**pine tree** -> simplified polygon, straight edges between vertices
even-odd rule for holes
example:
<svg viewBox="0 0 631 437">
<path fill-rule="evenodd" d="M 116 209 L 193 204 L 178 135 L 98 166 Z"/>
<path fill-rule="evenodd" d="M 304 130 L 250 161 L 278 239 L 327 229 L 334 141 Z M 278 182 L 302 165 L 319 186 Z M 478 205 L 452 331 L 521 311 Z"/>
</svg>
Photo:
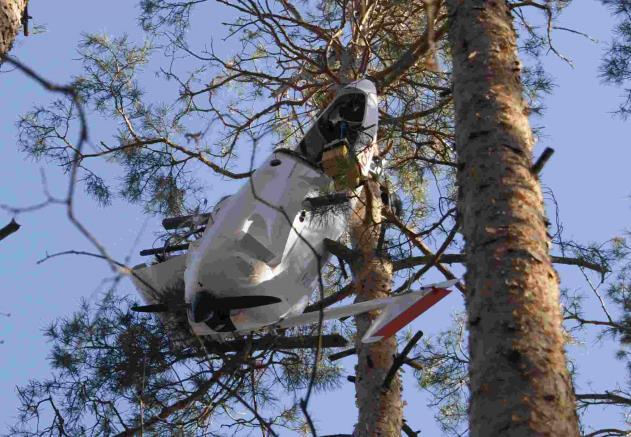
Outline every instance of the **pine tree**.
<svg viewBox="0 0 631 437">
<path fill-rule="evenodd" d="M 15 38 L 20 30 L 22 25 L 28 0 L 0 0 L 0 59 L 10 51 Z"/>
<path fill-rule="evenodd" d="M 467 271 L 466 276 L 467 290 L 466 299 L 469 333 L 471 402 L 470 407 L 470 431 L 472 436 L 505 435 L 509 436 L 548 435 L 578 436 L 578 427 L 573 389 L 565 358 L 558 280 L 549 255 L 549 240 L 540 186 L 531 164 L 533 141 L 528 119 L 528 109 L 524 102 L 516 37 L 508 4 L 504 2 L 477 0 L 462 2 L 454 0 L 448 2 L 451 20 L 449 37 L 452 50 L 456 139 L 458 159 L 459 214 L 463 224 Z"/>
<path fill-rule="evenodd" d="M 613 38 L 603 59 L 601 70 L 601 74 L 605 81 L 612 84 L 625 87 L 625 98 L 618 108 L 617 113 L 624 118 L 627 118 L 631 112 L 631 88 L 627 87 L 631 79 L 631 3 L 625 0 L 600 0 L 603 4 L 610 8 L 612 12 L 619 20 L 613 32 Z"/>
</svg>

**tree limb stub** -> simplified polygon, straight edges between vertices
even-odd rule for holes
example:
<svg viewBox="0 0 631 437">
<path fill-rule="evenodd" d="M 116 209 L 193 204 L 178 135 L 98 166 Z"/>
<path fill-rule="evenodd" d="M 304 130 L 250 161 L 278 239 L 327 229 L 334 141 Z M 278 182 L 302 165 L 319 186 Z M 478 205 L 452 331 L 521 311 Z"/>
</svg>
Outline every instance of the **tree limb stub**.
<svg viewBox="0 0 631 437">
<path fill-rule="evenodd" d="M 402 431 L 409 437 L 415 437 L 419 436 L 419 433 L 415 431 L 408 425 L 404 422 L 402 427 Z"/>
<path fill-rule="evenodd" d="M 0 241 L 19 230 L 21 226 L 13 219 L 12 219 L 10 223 L 0 229 Z"/>
<path fill-rule="evenodd" d="M 390 385 L 392 381 L 399 369 L 404 363 L 408 355 L 416 344 L 423 336 L 423 332 L 419 330 L 410 340 L 406 345 L 400 354 L 397 355 L 392 365 L 385 378 L 382 386 L 385 390 L 389 389 Z"/>
<path fill-rule="evenodd" d="M 547 162 L 553 154 L 554 153 L 554 149 L 547 147 L 543 152 L 541 155 L 532 166 L 530 171 L 534 174 L 539 174 Z"/>
</svg>

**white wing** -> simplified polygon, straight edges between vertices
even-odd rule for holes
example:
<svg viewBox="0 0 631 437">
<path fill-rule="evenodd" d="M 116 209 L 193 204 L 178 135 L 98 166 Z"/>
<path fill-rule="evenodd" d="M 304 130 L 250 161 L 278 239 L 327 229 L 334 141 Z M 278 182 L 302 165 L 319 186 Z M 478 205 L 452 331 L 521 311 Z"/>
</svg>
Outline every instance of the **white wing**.
<svg viewBox="0 0 631 437">
<path fill-rule="evenodd" d="M 393 335 L 450 293 L 449 287 L 453 286 L 458 280 L 452 280 L 426 286 L 417 291 L 401 295 L 395 296 L 326 309 L 322 311 L 322 320 L 337 319 L 375 310 L 382 309 L 383 311 L 370 327 L 362 339 L 362 343 L 372 343 Z M 320 311 L 315 311 L 285 318 L 276 325 L 279 329 L 307 324 L 316 323 L 320 320 Z"/>
</svg>

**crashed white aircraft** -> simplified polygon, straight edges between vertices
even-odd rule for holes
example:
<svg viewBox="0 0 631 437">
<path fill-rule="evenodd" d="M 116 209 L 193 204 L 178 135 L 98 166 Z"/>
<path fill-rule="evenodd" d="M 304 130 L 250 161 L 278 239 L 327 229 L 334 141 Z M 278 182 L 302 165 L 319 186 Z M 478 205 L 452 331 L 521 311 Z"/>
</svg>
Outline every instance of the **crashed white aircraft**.
<svg viewBox="0 0 631 437">
<path fill-rule="evenodd" d="M 313 218 L 304 201 L 327 191 L 333 183 L 337 190 L 357 191 L 362 190 L 360 182 L 374 170 L 378 116 L 377 90 L 371 81 L 365 79 L 348 84 L 340 90 L 333 101 L 321 114 L 295 149 L 277 149 L 263 163 L 237 193 L 222 200 L 203 224 L 197 216 L 197 225 L 206 225 L 202 237 L 189 244 L 187 254 L 173 256 L 156 264 L 135 266 L 132 279 L 147 305 L 134 309 L 148 312 L 185 311 L 193 332 L 198 335 L 207 335 L 219 341 L 266 328 L 283 328 L 318 322 L 320 312 L 303 312 L 314 289 L 321 268 L 329 256 L 324 245 L 324 239 L 338 240 L 346 229 L 346 220 L 343 213 L 324 220 Z M 454 281 L 424 287 L 420 290 L 402 295 L 323 310 L 323 320 L 344 317 L 378 309 L 383 310 L 361 341 L 371 343 L 392 335 L 446 295 Z M 169 305 L 161 301 L 161 292 L 184 283 L 184 305 Z"/>
</svg>

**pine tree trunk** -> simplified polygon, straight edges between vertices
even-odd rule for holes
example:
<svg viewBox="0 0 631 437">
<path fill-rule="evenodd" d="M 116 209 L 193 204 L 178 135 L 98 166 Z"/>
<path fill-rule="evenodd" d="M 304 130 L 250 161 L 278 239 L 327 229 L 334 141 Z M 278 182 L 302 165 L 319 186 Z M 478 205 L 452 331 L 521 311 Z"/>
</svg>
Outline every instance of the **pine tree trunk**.
<svg viewBox="0 0 631 437">
<path fill-rule="evenodd" d="M 356 317 L 357 333 L 356 343 L 358 362 L 356 369 L 356 400 L 359 414 L 354 433 L 354 437 L 375 436 L 387 437 L 400 435 L 403 416 L 403 407 L 401 397 L 401 384 L 399 376 L 395 377 L 387 391 L 382 388 L 385 378 L 393 363 L 394 356 L 397 352 L 396 338 L 392 337 L 369 345 L 362 345 L 360 340 L 372 322 L 378 316 L 379 310 Z M 379 238 L 382 206 L 379 185 L 372 181 L 366 181 L 364 188 L 360 207 L 355 210 L 352 216 L 350 229 L 354 247 L 361 253 L 360 259 L 352 266 L 357 302 L 387 297 L 391 293 L 392 281 L 392 264 L 389 259 L 379 256 L 376 250 Z"/>
<path fill-rule="evenodd" d="M 11 50 L 13 42 L 22 25 L 22 20 L 28 0 L 0 0 L 0 59 Z"/>
<path fill-rule="evenodd" d="M 531 171 L 532 135 L 528 120 L 528 109 L 522 97 L 519 61 L 516 50 L 516 38 L 510 12 L 505 1 L 491 0 L 447 0 L 451 20 L 450 37 L 453 60 L 453 93 L 456 115 L 455 125 L 458 162 L 459 210 L 467 252 L 467 308 L 469 324 L 470 374 L 470 436 L 578 436 L 578 430 L 572 385 L 566 365 L 560 313 L 558 278 L 551 264 L 542 197 L 538 181 Z"/>
</svg>

